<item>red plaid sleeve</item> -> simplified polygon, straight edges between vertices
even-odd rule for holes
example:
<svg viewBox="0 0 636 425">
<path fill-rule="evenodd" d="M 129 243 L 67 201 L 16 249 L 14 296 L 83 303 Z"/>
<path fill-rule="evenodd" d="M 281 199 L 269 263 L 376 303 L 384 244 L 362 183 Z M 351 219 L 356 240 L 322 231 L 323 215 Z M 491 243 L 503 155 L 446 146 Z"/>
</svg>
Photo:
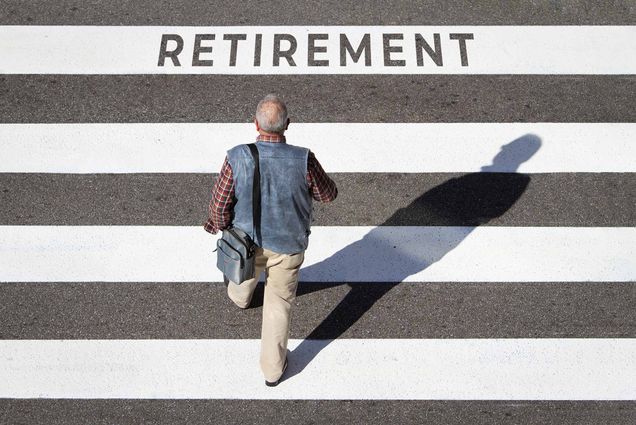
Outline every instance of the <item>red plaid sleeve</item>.
<svg viewBox="0 0 636 425">
<path fill-rule="evenodd" d="M 235 192 L 235 188 L 232 169 L 226 157 L 218 177 L 213 187 L 211 200 L 209 204 L 209 210 L 208 219 L 203 228 L 208 232 L 214 234 L 230 225 Z"/>
<path fill-rule="evenodd" d="M 335 183 L 325 172 L 321 165 L 316 158 L 314 154 L 310 150 L 308 160 L 308 164 L 307 181 L 311 191 L 313 199 L 320 202 L 331 202 L 337 197 L 338 191 Z"/>
</svg>

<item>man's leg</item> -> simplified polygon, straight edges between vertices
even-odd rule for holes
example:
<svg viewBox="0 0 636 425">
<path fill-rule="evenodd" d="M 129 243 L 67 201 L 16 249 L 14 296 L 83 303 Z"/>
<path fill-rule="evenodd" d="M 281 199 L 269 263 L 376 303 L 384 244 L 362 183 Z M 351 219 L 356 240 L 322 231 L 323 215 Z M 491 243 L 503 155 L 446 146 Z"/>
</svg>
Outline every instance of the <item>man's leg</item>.
<svg viewBox="0 0 636 425">
<path fill-rule="evenodd" d="M 263 253 L 268 257 L 266 268 L 267 275 L 264 296 L 260 364 L 266 380 L 272 382 L 276 381 L 281 377 L 287 353 L 287 348 L 289 333 L 291 305 L 295 298 L 298 282 L 299 270 L 304 260 L 304 252 L 292 255 L 278 254 L 268 250 Z"/>
<path fill-rule="evenodd" d="M 230 299 L 239 307 L 243 309 L 247 308 L 250 305 L 254 291 L 258 283 L 260 275 L 266 267 L 267 257 L 263 255 L 263 251 L 262 248 L 257 248 L 255 256 L 256 254 L 255 271 L 256 269 L 255 277 L 240 284 L 229 281 L 227 287 L 227 292 Z"/>
</svg>

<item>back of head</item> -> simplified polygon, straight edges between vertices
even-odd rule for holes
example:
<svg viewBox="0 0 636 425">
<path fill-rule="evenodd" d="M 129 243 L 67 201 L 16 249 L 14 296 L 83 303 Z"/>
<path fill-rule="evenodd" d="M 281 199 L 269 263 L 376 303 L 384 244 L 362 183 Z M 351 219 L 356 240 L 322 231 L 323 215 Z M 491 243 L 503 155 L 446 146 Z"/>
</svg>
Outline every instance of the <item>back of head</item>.
<svg viewBox="0 0 636 425">
<path fill-rule="evenodd" d="M 285 129 L 287 125 L 287 121 L 288 117 L 287 112 L 287 107 L 280 97 L 274 94 L 268 94 L 258 103 L 256 111 L 256 120 L 260 128 L 265 131 L 271 133 L 282 133 Z"/>
</svg>

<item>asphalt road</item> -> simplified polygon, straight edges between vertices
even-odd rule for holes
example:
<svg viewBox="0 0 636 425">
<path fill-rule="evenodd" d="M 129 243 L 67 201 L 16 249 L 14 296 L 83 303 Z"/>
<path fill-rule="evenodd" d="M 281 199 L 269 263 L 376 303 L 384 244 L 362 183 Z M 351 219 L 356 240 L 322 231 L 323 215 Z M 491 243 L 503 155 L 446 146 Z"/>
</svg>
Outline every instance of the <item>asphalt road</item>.
<svg viewBox="0 0 636 425">
<path fill-rule="evenodd" d="M 459 0 L 438 1 L 434 0 L 417 1 L 399 0 L 360 2 L 353 0 L 325 0 L 320 2 L 300 1 L 292 3 L 280 0 L 269 1 L 265 4 L 252 0 L 237 2 L 228 7 L 228 3 L 220 0 L 193 0 L 183 3 L 166 0 L 89 0 L 85 1 L 61 0 L 52 3 L 45 0 L 34 0 L 27 2 L 16 0 L 5 0 L 0 15 L 0 21 L 5 25 L 199 25 L 213 26 L 218 25 L 633 25 L 636 21 L 636 6 L 632 0 L 615 0 L 611 2 L 601 2 L 590 0 L 532 1 L 516 1 L 504 3 L 497 0 L 482 0 L 478 2 Z"/>
<path fill-rule="evenodd" d="M 254 106 L 266 92 L 279 93 L 288 105 L 291 119 L 296 122 L 634 122 L 636 118 L 633 100 L 636 89 L 636 76 L 498 75 L 313 75 L 290 76 L 160 75 L 6 75 L 0 77 L 0 116 L 4 122 L 22 123 L 107 122 L 249 122 L 253 120 Z"/>
<path fill-rule="evenodd" d="M 255 104 L 265 92 L 278 92 L 286 99 L 295 122 L 636 122 L 636 76 L 452 75 L 393 76 L 389 75 L 238 76 L 174 75 L 0 75 L 0 123 L 250 122 Z M 392 283 L 324 284 L 304 281 L 299 289 L 291 338 L 636 338 L 636 282 L 536 282 L 401 284 Z M 528 185 L 510 207 L 501 212 L 496 207 L 521 185 L 518 175 L 439 173 L 334 173 L 340 189 L 339 200 L 329 206 L 316 205 L 315 225 L 344 226 L 428 226 L 445 225 L 605 227 L 636 227 L 636 176 L 631 173 L 556 173 L 524 175 Z M 24 1 L 5 0 L 0 7 L 0 25 L 636 25 L 635 1 L 598 2 L 575 0 L 542 2 L 390 1 L 368 3 L 351 1 L 293 2 L 243 2 L 231 5 L 218 1 Z M 0 424 L 14 424 L 340 423 L 557 424 L 635 424 L 636 401 L 536 401 L 282 400 L 96 400 L 0 399 Z M 123 282 L 55 283 L 27 282 L 0 285 L 0 339 L 80 339 L 259 338 L 260 288 L 252 308 L 240 312 L 226 299 L 223 283 L 153 283 Z M 214 174 L 64 174 L 0 173 L 0 225 L 202 225 Z"/>
</svg>

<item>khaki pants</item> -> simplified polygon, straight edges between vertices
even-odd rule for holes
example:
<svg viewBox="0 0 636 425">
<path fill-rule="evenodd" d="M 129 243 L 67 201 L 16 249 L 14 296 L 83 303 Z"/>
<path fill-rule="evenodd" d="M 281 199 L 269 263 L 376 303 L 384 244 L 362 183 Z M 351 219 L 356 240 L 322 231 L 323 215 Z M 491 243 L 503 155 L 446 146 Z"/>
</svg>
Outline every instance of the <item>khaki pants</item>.
<svg viewBox="0 0 636 425">
<path fill-rule="evenodd" d="M 290 322 L 291 304 L 295 298 L 298 281 L 299 270 L 304 260 L 304 252 L 291 255 L 276 253 L 267 249 L 257 248 L 256 255 L 256 277 L 238 285 L 232 282 L 228 283 L 228 296 L 239 308 L 245 308 L 249 306 L 260 275 L 265 270 L 266 277 L 263 307 L 260 365 L 266 380 L 272 382 L 278 380 L 283 372 L 283 367 L 286 357 Z"/>
</svg>

